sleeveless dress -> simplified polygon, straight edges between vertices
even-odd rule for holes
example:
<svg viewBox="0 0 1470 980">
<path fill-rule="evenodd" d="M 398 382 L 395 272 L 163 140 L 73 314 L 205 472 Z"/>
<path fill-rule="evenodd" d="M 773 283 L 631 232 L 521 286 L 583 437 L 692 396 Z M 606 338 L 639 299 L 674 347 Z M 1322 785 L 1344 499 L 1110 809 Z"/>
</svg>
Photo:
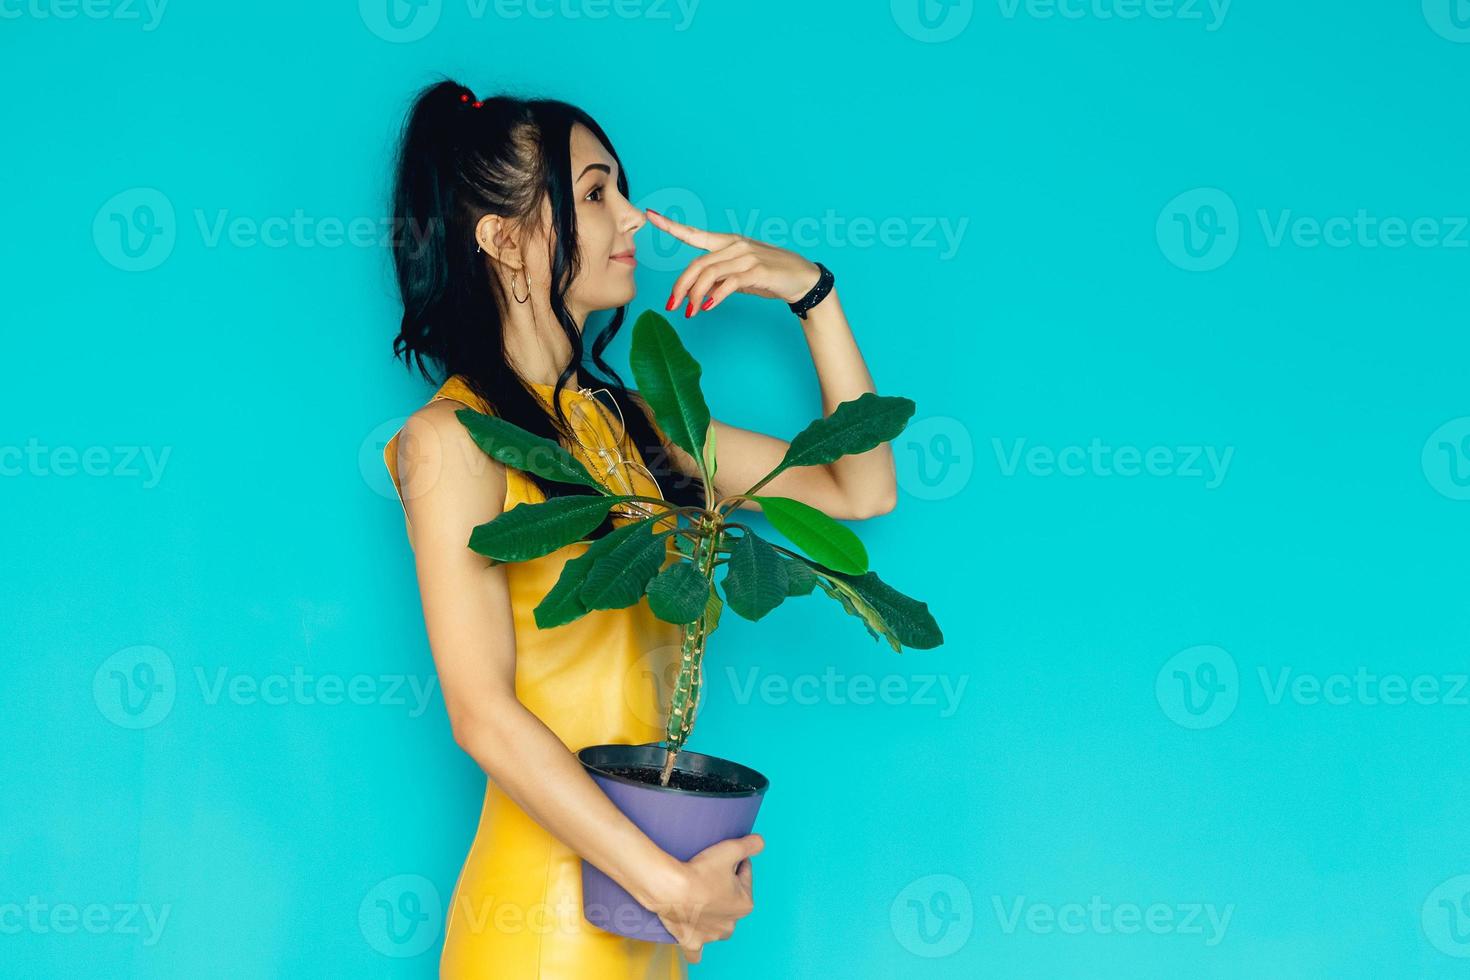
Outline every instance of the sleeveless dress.
<svg viewBox="0 0 1470 980">
<path fill-rule="evenodd" d="M 445 913 L 445 936 L 440 961 L 440 977 L 499 980 L 685 980 L 688 967 L 678 946 L 632 939 L 599 930 L 582 917 L 581 859 L 514 803 L 492 779 L 488 779 L 478 827 Z M 532 610 L 553 587 L 566 561 L 587 551 L 587 544 L 574 544 L 532 561 L 506 564 L 516 646 L 515 688 L 519 699 L 574 752 L 590 744 L 645 744 L 662 739 L 664 718 L 659 709 L 659 684 L 678 664 L 680 628 L 653 617 L 645 597 L 632 607 L 592 611 L 578 620 L 545 631 L 537 627 Z M 507 467 L 504 509 L 546 499 L 522 472 Z M 611 448 L 615 434 L 596 405 L 579 414 L 593 431 L 577 433 L 579 443 Z M 496 414 L 455 374 L 429 400 L 448 398 L 484 414 Z M 621 493 L 621 485 L 609 482 L 606 464 L 598 454 L 567 446 L 608 489 Z M 395 434 L 385 447 L 384 458 L 401 502 Z M 652 481 L 633 467 L 621 467 L 632 471 L 635 493 L 660 496 Z M 585 389 L 563 389 L 563 402 L 596 401 Z M 532 384 L 549 414 L 554 385 Z M 643 461 L 626 435 L 622 449 L 627 459 Z M 667 564 L 678 559 L 670 537 Z M 614 511 L 614 525 L 632 520 Z"/>
</svg>

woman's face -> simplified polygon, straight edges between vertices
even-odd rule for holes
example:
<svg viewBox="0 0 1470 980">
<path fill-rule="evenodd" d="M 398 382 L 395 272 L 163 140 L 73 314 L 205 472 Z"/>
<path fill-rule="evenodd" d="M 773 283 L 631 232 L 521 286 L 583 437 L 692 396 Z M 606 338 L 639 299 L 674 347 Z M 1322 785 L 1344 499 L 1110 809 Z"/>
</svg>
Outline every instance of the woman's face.
<svg viewBox="0 0 1470 980">
<path fill-rule="evenodd" d="M 570 151 L 572 180 L 579 240 L 579 273 L 568 289 L 567 302 L 571 309 L 587 312 L 618 307 L 630 303 L 635 295 L 634 233 L 648 222 L 644 212 L 631 204 L 618 190 L 619 166 L 592 132 L 579 123 L 572 126 Z"/>
</svg>

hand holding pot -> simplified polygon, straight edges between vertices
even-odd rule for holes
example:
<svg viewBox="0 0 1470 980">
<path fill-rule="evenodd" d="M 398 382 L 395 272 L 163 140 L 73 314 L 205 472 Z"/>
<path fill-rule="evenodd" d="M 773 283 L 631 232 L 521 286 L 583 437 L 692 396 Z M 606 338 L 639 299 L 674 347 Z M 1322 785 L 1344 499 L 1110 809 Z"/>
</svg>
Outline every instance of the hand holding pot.
<svg viewBox="0 0 1470 980">
<path fill-rule="evenodd" d="M 733 933 L 737 919 L 749 914 L 754 908 L 751 862 L 749 858 L 763 849 L 764 839 L 756 833 L 721 841 L 705 849 L 683 864 L 685 872 L 679 893 L 655 910 L 664 926 L 676 939 L 691 963 L 700 962 L 702 946 L 706 943 L 729 938 Z"/>
</svg>

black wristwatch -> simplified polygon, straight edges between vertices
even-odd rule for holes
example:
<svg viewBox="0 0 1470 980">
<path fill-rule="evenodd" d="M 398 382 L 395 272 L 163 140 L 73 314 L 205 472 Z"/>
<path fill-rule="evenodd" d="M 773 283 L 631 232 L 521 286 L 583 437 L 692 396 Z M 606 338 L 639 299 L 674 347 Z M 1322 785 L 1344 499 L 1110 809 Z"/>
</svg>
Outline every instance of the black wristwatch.
<svg viewBox="0 0 1470 980">
<path fill-rule="evenodd" d="M 818 281 L 809 292 L 796 302 L 788 304 L 793 313 L 803 319 L 807 319 L 807 312 L 821 302 L 830 292 L 833 287 L 835 280 L 832 272 L 820 262 L 815 262 L 821 274 Z"/>
</svg>

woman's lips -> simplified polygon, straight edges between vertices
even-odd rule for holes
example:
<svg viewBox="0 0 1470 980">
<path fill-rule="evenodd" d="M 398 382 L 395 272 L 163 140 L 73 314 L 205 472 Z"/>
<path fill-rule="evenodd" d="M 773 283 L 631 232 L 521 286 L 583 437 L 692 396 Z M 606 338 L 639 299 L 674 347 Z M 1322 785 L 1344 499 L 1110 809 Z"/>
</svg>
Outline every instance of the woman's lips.
<svg viewBox="0 0 1470 980">
<path fill-rule="evenodd" d="M 616 261 L 627 264 L 631 266 L 636 266 L 637 262 L 635 256 L 631 252 L 626 254 L 616 255 L 612 257 L 613 261 Z"/>
</svg>

